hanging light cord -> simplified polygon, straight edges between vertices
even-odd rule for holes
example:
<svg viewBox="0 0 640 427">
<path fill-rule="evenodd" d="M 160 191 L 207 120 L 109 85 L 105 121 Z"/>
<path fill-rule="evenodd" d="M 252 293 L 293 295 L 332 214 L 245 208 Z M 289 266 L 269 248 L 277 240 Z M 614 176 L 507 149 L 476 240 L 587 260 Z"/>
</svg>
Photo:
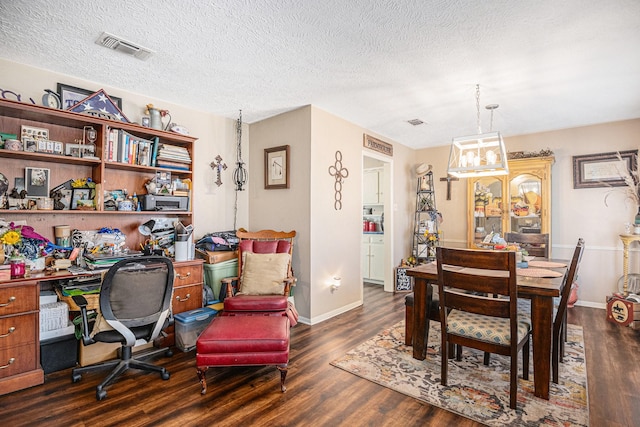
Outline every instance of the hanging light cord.
<svg viewBox="0 0 640 427">
<path fill-rule="evenodd" d="M 242 137 L 242 111 L 240 110 L 238 119 L 236 124 L 237 140 L 237 156 L 236 169 L 234 170 L 233 177 L 236 188 L 234 212 L 234 230 L 237 229 L 238 200 L 238 192 L 244 190 L 244 186 L 246 183 L 248 174 L 244 166 L 244 163 L 242 159 L 241 149 Z"/>
</svg>

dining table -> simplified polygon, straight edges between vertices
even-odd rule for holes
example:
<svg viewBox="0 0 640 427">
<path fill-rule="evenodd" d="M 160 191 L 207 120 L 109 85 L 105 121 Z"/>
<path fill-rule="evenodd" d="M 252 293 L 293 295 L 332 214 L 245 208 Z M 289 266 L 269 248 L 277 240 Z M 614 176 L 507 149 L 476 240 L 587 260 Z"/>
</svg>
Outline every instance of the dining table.
<svg viewBox="0 0 640 427">
<path fill-rule="evenodd" d="M 533 273 L 533 269 L 527 272 L 522 269 L 517 269 L 517 288 L 518 298 L 525 298 L 531 300 L 532 341 L 533 345 L 534 396 L 548 400 L 549 395 L 551 368 L 551 352 L 554 298 L 559 297 L 565 282 L 565 277 L 568 270 L 569 262 L 565 260 L 555 260 L 546 260 L 551 267 L 544 270 L 555 272 L 554 277 L 541 277 L 527 273 Z M 438 277 L 437 266 L 434 261 L 416 266 L 407 270 L 406 274 L 414 278 L 414 284 L 413 333 L 412 337 L 413 347 L 413 358 L 424 361 L 427 352 L 428 322 L 428 316 L 427 309 L 430 305 L 433 293 L 432 284 L 438 286 Z"/>
</svg>

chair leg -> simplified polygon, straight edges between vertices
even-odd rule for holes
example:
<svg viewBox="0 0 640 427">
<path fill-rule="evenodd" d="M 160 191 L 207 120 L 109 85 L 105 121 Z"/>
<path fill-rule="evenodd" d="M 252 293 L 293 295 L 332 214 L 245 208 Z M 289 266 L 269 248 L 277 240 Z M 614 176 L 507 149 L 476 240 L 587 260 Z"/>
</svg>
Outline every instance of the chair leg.
<svg viewBox="0 0 640 427">
<path fill-rule="evenodd" d="M 553 383 L 558 384 L 559 378 L 559 362 L 561 358 L 561 351 L 562 343 L 559 341 L 562 341 L 562 332 L 561 330 L 556 334 L 554 330 L 552 341 L 552 379 Z"/>
<path fill-rule="evenodd" d="M 483 364 L 486 366 L 488 366 L 490 362 L 490 353 L 488 352 L 484 352 Z"/>
<path fill-rule="evenodd" d="M 523 347 L 523 379 L 528 380 L 529 378 L 529 374 L 530 352 L 530 340 L 527 340 Z"/>
<path fill-rule="evenodd" d="M 286 390 L 285 381 L 288 370 L 288 366 L 289 365 L 286 364 L 282 365 L 278 365 L 277 368 L 280 372 L 281 382 L 281 390 L 283 393 L 287 391 Z"/>
<path fill-rule="evenodd" d="M 409 346 L 412 345 L 413 323 L 413 307 L 410 305 L 406 305 L 405 314 L 405 345 Z"/>
<path fill-rule="evenodd" d="M 449 351 L 452 346 L 446 338 L 446 334 L 443 330 L 441 342 L 441 385 L 447 386 L 447 380 L 449 357 Z"/>
<path fill-rule="evenodd" d="M 206 366 L 201 368 L 199 366 L 197 369 L 197 375 L 199 379 L 199 381 L 201 385 L 201 395 L 207 394 L 206 393 L 207 389 L 206 378 L 206 371 L 209 369 Z"/>
<path fill-rule="evenodd" d="M 510 385 L 510 409 L 517 409 L 517 386 L 518 364 L 518 359 L 516 354 L 516 357 L 511 357 Z"/>
</svg>

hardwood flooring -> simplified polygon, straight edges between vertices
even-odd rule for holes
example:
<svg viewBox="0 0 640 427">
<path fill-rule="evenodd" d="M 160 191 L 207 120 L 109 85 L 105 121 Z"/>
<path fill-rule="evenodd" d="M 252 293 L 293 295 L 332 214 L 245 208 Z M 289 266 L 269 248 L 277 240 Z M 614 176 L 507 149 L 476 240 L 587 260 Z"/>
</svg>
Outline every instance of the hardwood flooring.
<svg viewBox="0 0 640 427">
<path fill-rule="evenodd" d="M 404 294 L 384 293 L 379 285 L 365 285 L 365 305 L 314 326 L 300 324 L 292 329 L 290 367 L 286 383 L 288 390 L 284 394 L 279 391 L 279 372 L 273 367 L 217 368 L 208 371 L 208 393 L 202 397 L 196 374 L 194 351 L 186 353 L 178 352 L 171 358 L 157 358 L 157 362 L 167 367 L 171 374 L 170 380 L 162 381 L 157 374 L 147 374 L 134 370 L 107 388 L 108 396 L 104 401 L 95 401 L 95 387 L 103 377 L 103 373 L 87 374 L 76 385 L 71 382 L 69 369 L 47 375 L 45 384 L 0 397 L 0 421 L 5 426 L 182 426 L 351 426 L 479 426 L 475 422 L 421 402 L 348 373 L 328 363 L 386 327 L 400 321 L 404 315 Z M 640 421 L 640 362 L 640 331 L 614 325 L 606 321 L 604 310 L 577 307 L 569 310 L 569 322 L 583 326 L 586 346 L 591 426 L 635 426 Z"/>
</svg>

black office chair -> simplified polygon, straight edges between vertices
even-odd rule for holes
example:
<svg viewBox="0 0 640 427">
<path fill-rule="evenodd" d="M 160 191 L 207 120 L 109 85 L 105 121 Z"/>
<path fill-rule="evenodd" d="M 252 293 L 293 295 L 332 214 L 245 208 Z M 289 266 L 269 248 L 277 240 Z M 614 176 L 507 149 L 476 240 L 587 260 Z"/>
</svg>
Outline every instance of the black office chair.
<svg viewBox="0 0 640 427">
<path fill-rule="evenodd" d="M 101 287 L 99 300 L 100 314 L 112 329 L 99 331 L 90 335 L 87 314 L 87 300 L 81 296 L 73 296 L 74 300 L 81 310 L 83 329 L 83 345 L 87 346 L 96 342 L 121 343 L 120 359 L 113 360 L 93 365 L 72 369 L 72 379 L 74 383 L 80 380 L 83 373 L 114 367 L 110 374 L 96 387 L 96 400 L 103 400 L 107 394 L 105 388 L 130 368 L 159 372 L 163 380 L 169 380 L 170 374 L 165 368 L 148 363 L 132 357 L 132 349 L 138 340 L 152 342 L 169 322 L 174 275 L 174 269 L 171 260 L 165 257 L 149 256 L 125 259 L 117 262 L 106 272 Z M 150 353 L 145 351 L 144 358 L 164 351 L 168 357 L 173 354 L 167 349 L 158 349 Z"/>
</svg>

